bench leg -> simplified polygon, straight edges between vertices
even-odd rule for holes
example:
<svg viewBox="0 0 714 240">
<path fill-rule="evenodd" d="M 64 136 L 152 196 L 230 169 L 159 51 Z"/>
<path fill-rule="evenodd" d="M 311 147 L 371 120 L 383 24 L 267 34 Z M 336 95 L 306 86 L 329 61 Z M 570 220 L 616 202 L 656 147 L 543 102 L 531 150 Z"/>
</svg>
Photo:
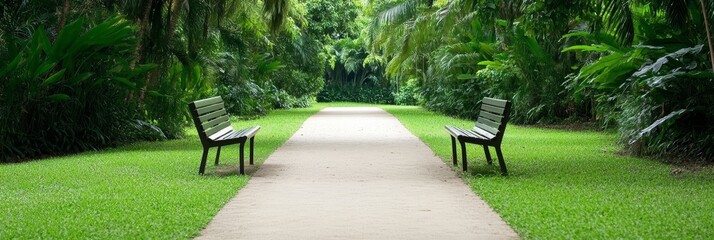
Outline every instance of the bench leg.
<svg viewBox="0 0 714 240">
<path fill-rule="evenodd" d="M 199 175 L 203 175 L 205 170 L 206 160 L 207 162 L 208 148 L 206 147 L 204 147 L 202 157 L 200 166 L 199 171 Z"/>
<path fill-rule="evenodd" d="M 465 142 L 461 141 L 459 141 L 461 146 L 462 154 L 462 167 L 463 171 L 467 171 L 467 156 Z"/>
<path fill-rule="evenodd" d="M 456 165 L 458 165 L 457 157 L 456 148 L 455 138 L 452 136 L 451 137 L 452 155 L 453 164 Z"/>
<path fill-rule="evenodd" d="M 249 157 L 250 165 L 253 165 L 254 163 L 254 140 L 255 136 L 254 135 L 251 139 L 250 137 L 250 155 Z"/>
<path fill-rule="evenodd" d="M 483 145 L 484 152 L 486 157 L 487 163 L 490 165 L 492 165 L 492 159 L 490 153 L 490 152 L 487 145 Z"/>
<path fill-rule="evenodd" d="M 242 176 L 244 173 L 244 150 L 245 142 L 243 142 L 238 145 L 240 145 L 239 158 L 239 172 Z"/>
<path fill-rule="evenodd" d="M 506 166 L 502 153 L 500 146 L 495 146 L 497 155 L 498 156 L 500 169 L 503 176 L 507 176 L 508 175 Z"/>
<path fill-rule="evenodd" d="M 219 159 L 221 150 L 221 146 L 218 146 L 216 155 L 215 164 L 216 165 L 220 164 L 219 163 Z"/>
</svg>

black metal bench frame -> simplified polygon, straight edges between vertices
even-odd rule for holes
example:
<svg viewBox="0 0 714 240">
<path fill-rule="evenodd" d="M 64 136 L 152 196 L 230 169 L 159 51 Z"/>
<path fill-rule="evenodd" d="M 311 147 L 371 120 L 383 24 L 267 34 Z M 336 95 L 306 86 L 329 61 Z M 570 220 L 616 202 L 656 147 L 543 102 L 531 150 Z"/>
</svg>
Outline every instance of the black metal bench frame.
<svg viewBox="0 0 714 240">
<path fill-rule="evenodd" d="M 203 146 L 203 152 L 199 172 L 200 176 L 204 174 L 209 148 L 214 147 L 218 147 L 215 161 L 215 165 L 218 165 L 220 155 L 221 147 L 227 145 L 236 144 L 240 145 L 239 173 L 244 175 L 244 150 L 245 144 L 249 138 L 250 146 L 250 152 L 249 161 L 252 166 L 254 163 L 254 142 L 255 134 L 260 130 L 260 126 L 255 126 L 238 130 L 234 130 L 231 125 L 230 118 L 225 109 L 224 103 L 221 96 L 209 98 L 200 100 L 189 103 L 190 112 L 201 142 Z"/>
<path fill-rule="evenodd" d="M 488 146 L 491 146 L 495 148 L 499 163 L 500 169 L 503 176 L 508 175 L 506 166 L 501 149 L 501 145 L 510 113 L 512 103 L 509 101 L 491 98 L 484 98 L 482 101 L 481 109 L 474 128 L 472 129 L 465 129 L 447 125 L 445 129 L 451 136 L 453 164 L 458 166 L 456 146 L 456 139 L 460 143 L 462 155 L 462 163 L 463 171 L 467 171 L 467 156 L 466 143 L 471 143 L 483 146 L 484 151 L 488 165 L 492 164 L 492 160 Z"/>
</svg>

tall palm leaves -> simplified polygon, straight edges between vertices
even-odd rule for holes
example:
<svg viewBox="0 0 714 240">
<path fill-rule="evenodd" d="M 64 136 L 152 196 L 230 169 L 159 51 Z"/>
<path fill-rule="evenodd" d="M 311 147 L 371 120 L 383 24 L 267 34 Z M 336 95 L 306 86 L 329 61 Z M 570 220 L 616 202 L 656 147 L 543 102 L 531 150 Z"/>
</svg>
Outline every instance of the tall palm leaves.
<svg viewBox="0 0 714 240">
<path fill-rule="evenodd" d="M 372 54 L 381 54 L 376 51 L 382 50 L 382 54 L 388 56 L 390 60 L 387 65 L 386 71 L 387 75 L 395 76 L 401 72 L 410 70 L 414 70 L 420 74 L 423 80 L 427 68 L 428 54 L 438 46 L 438 41 L 434 41 L 433 34 L 433 29 L 430 25 L 433 16 L 431 14 L 436 9 L 430 9 L 433 5 L 433 1 L 429 0 L 406 0 L 378 13 L 372 21 L 369 31 L 370 39 L 372 46 Z M 430 44 L 431 48 L 426 46 Z"/>
<path fill-rule="evenodd" d="M 290 12 L 291 4 L 291 0 L 264 0 L 264 11 L 266 15 L 269 20 L 268 22 L 269 28 L 275 32 L 281 28 L 288 16 Z"/>
<path fill-rule="evenodd" d="M 710 56 L 713 72 L 714 70 L 714 47 L 712 42 L 711 27 L 708 22 L 714 18 L 714 13 L 710 10 L 714 8 L 714 1 L 696 0 L 653 0 L 649 1 L 637 0 L 609 0 L 602 3 L 594 3 L 602 7 L 601 14 L 604 24 L 607 30 L 617 36 L 621 40 L 623 44 L 631 44 L 635 38 L 635 29 L 633 17 L 634 6 L 648 8 L 655 14 L 659 11 L 663 12 L 666 19 L 676 29 L 680 29 L 685 36 L 695 36 L 702 32 L 700 28 L 704 28 L 706 41 L 709 42 Z"/>
</svg>

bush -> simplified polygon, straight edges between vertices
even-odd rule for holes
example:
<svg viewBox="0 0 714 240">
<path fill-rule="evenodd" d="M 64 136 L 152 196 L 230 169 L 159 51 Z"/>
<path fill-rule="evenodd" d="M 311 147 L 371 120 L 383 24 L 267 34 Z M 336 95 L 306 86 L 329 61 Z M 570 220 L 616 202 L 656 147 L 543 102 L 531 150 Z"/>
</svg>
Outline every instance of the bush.
<svg viewBox="0 0 714 240">
<path fill-rule="evenodd" d="M 484 70 L 468 78 L 458 78 L 441 80 L 424 87 L 424 98 L 425 100 L 424 107 L 430 110 L 444 113 L 453 116 L 470 119 L 474 119 L 478 116 L 481 99 L 486 96 L 484 93 L 489 85 L 489 79 L 486 71 Z"/>
<path fill-rule="evenodd" d="M 391 88 L 384 88 L 377 86 L 364 87 L 336 86 L 329 86 L 322 90 L 317 96 L 317 102 L 356 102 L 380 104 L 395 104 L 394 95 Z"/>
<path fill-rule="evenodd" d="M 119 17 L 113 17 L 92 28 L 85 30 L 83 21 L 79 20 L 66 25 L 52 44 L 44 29 L 37 29 L 30 40 L 12 39 L 19 44 L 17 48 L 10 50 L 8 55 L 0 58 L 0 90 L 0 161 L 12 161 L 43 155 L 69 153 L 100 148 L 140 138 L 145 132 L 138 128 L 135 120 L 138 116 L 136 104 L 124 100 L 127 93 L 136 89 L 136 83 L 152 66 L 140 66 L 131 70 L 129 64 L 135 42 L 134 30 L 130 27 L 130 23 Z"/>
<path fill-rule="evenodd" d="M 416 80 L 409 80 L 406 85 L 399 87 L 399 89 L 394 95 L 394 99 L 396 104 L 401 105 L 417 105 L 424 100 L 422 96 L 421 97 L 420 89 L 417 85 Z"/>
<path fill-rule="evenodd" d="M 230 114 L 238 116 L 263 116 L 271 109 L 273 104 L 269 99 L 264 89 L 250 81 L 240 81 L 238 85 L 224 85 L 218 86 L 218 94 L 224 98 L 226 109 Z"/>
<path fill-rule="evenodd" d="M 274 85 L 289 95 L 298 98 L 314 96 L 324 87 L 324 80 L 322 77 L 309 74 L 302 71 L 293 69 L 288 71 L 281 71 L 275 76 Z"/>
<path fill-rule="evenodd" d="M 709 67 L 706 55 L 702 53 L 702 44 L 694 47 L 679 49 L 673 52 L 664 54 L 644 65 L 619 87 L 621 94 L 616 94 L 617 103 L 621 110 L 618 116 L 619 127 L 621 134 L 621 140 L 634 154 L 649 155 L 664 155 L 685 157 L 710 161 L 714 160 L 714 150 L 710 147 L 714 145 L 714 128 L 711 123 L 714 119 L 714 97 L 711 93 L 714 88 L 714 74 L 705 68 Z"/>
</svg>

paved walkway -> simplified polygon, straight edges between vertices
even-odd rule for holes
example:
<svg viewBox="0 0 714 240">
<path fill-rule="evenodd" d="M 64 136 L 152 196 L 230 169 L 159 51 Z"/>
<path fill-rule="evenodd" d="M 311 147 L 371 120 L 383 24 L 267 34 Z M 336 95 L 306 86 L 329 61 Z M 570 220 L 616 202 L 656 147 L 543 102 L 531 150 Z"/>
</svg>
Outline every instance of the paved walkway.
<svg viewBox="0 0 714 240">
<path fill-rule="evenodd" d="M 308 119 L 288 141 L 269 157 L 244 188 L 223 208 L 201 234 L 200 239 L 513 239 L 518 237 L 514 231 L 458 178 L 454 172 L 435 156 L 433 152 L 391 115 L 378 108 L 327 108 Z M 449 144 L 445 134 L 444 144 Z"/>
</svg>

